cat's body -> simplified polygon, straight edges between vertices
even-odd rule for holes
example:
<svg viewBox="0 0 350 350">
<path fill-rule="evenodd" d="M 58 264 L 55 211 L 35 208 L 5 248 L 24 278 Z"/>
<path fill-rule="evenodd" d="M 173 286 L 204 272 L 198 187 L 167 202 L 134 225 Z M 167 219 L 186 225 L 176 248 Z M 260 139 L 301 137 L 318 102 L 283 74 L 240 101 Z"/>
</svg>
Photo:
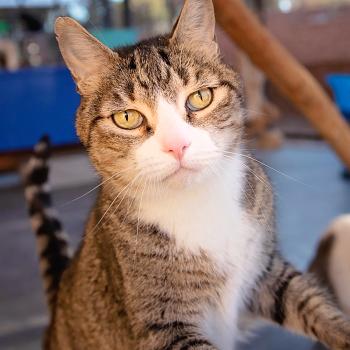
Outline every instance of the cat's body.
<svg viewBox="0 0 350 350">
<path fill-rule="evenodd" d="M 257 202 L 252 204 L 251 212 L 247 212 L 240 199 L 243 178 L 232 173 L 223 177 L 227 179 L 217 188 L 208 184 L 206 190 L 191 190 L 188 194 L 178 193 L 155 202 L 145 198 L 138 211 L 139 204 L 130 207 L 134 215 L 127 214 L 128 200 L 124 204 L 125 208 L 108 220 L 93 232 L 88 230 L 98 223 L 99 213 L 104 213 L 113 199 L 108 193 L 101 193 L 102 203 L 98 201 L 99 208 L 93 211 L 82 248 L 73 262 L 72 272 L 64 275 L 55 316 L 59 326 L 51 329 L 51 336 L 58 340 L 72 338 L 72 348 L 79 348 L 81 338 L 98 331 L 99 337 L 92 337 L 90 348 L 107 349 L 135 349 L 145 335 L 144 344 L 140 349 L 166 348 L 167 340 L 161 332 L 183 332 L 184 324 L 200 334 L 207 334 L 207 339 L 220 349 L 231 350 L 239 336 L 237 328 L 239 314 L 245 311 L 257 280 L 266 269 L 274 246 L 273 232 L 266 226 L 264 231 L 258 221 L 260 217 L 252 213 L 264 210 Z M 110 324 L 116 315 L 121 316 L 113 329 L 96 328 L 97 324 Z M 158 347 L 149 346 L 148 331 L 158 338 Z M 81 322 L 84 312 L 92 318 Z M 91 304 L 92 299 L 98 301 L 98 306 Z M 68 349 L 69 345 L 65 343 L 59 346 Z M 61 320 L 70 327 L 66 330 Z M 60 307 L 60 298 L 66 306 Z M 265 244 L 270 245 L 270 250 L 266 249 Z M 265 195 L 270 197 L 270 191 Z M 170 214 L 176 212 L 176 217 Z M 165 325 L 170 325 L 168 330 Z"/>
<path fill-rule="evenodd" d="M 239 82 L 235 73 L 221 62 L 214 38 L 215 22 L 211 0 L 188 0 L 171 36 L 148 41 L 131 48 L 113 52 L 102 45 L 71 19 L 58 19 L 56 31 L 62 54 L 76 81 L 82 100 L 77 115 L 77 131 L 103 181 L 96 204 L 90 214 L 81 246 L 63 275 L 51 303 L 52 320 L 46 338 L 46 349 L 176 350 L 180 349 L 233 350 L 240 336 L 239 321 L 244 314 L 265 318 L 298 332 L 317 338 L 336 349 L 350 349 L 350 325 L 309 276 L 303 276 L 282 259 L 276 246 L 273 197 L 268 180 L 261 168 L 241 147 L 244 120 Z M 42 177 L 33 177 L 27 196 L 31 208 L 44 190 Z M 47 250 L 51 237 L 49 232 L 41 250 L 42 260 L 47 261 Z M 33 165 L 36 173 L 44 164 L 40 160 Z M 49 263 L 44 275 L 54 270 Z"/>
</svg>

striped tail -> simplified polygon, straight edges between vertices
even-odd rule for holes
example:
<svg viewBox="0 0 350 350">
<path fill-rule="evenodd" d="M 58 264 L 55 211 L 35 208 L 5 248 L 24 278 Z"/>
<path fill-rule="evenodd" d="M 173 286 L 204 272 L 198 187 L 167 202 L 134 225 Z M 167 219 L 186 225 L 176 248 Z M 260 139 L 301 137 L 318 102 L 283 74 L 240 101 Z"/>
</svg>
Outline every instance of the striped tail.
<svg viewBox="0 0 350 350">
<path fill-rule="evenodd" d="M 25 198 L 27 202 L 32 228 L 36 235 L 38 252 L 40 261 L 40 268 L 42 275 L 48 304 L 51 311 L 54 309 L 55 302 L 60 280 L 63 272 L 66 268 L 70 260 L 70 255 L 68 246 L 67 237 L 63 231 L 55 211 L 52 207 L 52 202 L 48 179 L 49 172 L 48 161 L 50 154 L 50 142 L 48 137 L 44 136 L 34 148 L 34 152 L 24 169 Z"/>
</svg>

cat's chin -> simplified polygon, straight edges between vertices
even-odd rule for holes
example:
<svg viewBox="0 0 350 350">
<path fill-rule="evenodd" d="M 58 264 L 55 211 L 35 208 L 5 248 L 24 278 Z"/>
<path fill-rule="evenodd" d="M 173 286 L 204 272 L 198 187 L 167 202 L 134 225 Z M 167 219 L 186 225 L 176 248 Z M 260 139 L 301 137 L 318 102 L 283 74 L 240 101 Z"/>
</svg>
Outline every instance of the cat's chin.
<svg viewBox="0 0 350 350">
<path fill-rule="evenodd" d="M 203 171 L 196 169 L 192 169 L 181 167 L 174 172 L 167 176 L 162 180 L 163 184 L 170 187 L 171 188 L 181 189 L 182 188 L 187 188 L 197 184 L 203 181 L 206 176 L 203 173 Z"/>
</svg>

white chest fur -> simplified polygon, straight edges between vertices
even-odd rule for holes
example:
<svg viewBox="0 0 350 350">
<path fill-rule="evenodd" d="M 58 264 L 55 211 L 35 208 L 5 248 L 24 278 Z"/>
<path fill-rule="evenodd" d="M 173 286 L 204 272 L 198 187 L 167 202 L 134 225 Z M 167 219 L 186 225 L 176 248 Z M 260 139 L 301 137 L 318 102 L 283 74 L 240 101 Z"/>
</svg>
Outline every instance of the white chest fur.
<svg viewBox="0 0 350 350">
<path fill-rule="evenodd" d="M 206 252 L 216 262 L 216 267 L 230 276 L 225 286 L 221 292 L 221 302 L 217 307 L 205 310 L 201 324 L 202 332 L 221 350 L 232 350 L 237 337 L 236 328 L 238 315 L 246 293 L 249 289 L 249 282 L 257 271 L 260 242 L 261 236 L 253 223 L 249 221 L 241 207 L 240 202 L 244 180 L 242 176 L 242 165 L 240 159 L 237 159 L 228 171 L 219 178 L 213 178 L 210 182 L 193 189 L 168 193 L 159 200 L 155 201 L 146 200 L 141 204 L 140 217 L 143 221 L 157 224 L 163 230 L 173 236 L 178 247 L 186 249 L 190 252 L 195 254 L 202 250 Z"/>
</svg>

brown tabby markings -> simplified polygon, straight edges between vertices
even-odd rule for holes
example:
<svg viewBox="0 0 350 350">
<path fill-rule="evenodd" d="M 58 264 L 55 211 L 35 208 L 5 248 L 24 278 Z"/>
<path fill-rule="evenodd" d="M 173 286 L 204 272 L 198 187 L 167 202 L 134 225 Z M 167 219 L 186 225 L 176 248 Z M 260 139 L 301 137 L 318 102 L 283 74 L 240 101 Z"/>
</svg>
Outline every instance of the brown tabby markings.
<svg viewBox="0 0 350 350">
<path fill-rule="evenodd" d="M 243 124 L 241 88 L 235 73 L 221 62 L 214 38 L 214 15 L 211 0 L 187 0 L 172 35 L 142 42 L 135 46 L 119 50 L 115 53 L 101 45 L 73 20 L 66 18 L 57 19 L 56 31 L 61 51 L 76 81 L 81 97 L 76 123 L 77 131 L 93 163 L 103 180 L 114 177 L 104 183 L 87 223 L 81 246 L 63 275 L 54 300 L 51 323 L 46 336 L 46 349 L 183 350 L 189 349 L 216 350 L 233 350 L 222 340 L 205 332 L 204 315 L 211 310 L 236 311 L 243 315 L 248 312 L 317 339 L 335 349 L 350 349 L 350 324 L 311 278 L 296 271 L 282 259 L 276 246 L 273 197 L 267 177 L 257 162 L 243 157 L 242 203 L 237 203 L 248 222 L 259 227 L 253 235 L 239 225 L 232 227 L 232 236 L 243 241 L 247 250 L 236 259 L 242 266 L 220 265 L 220 258 L 201 248 L 195 254 L 189 247 L 179 246 L 175 236 L 139 219 L 143 192 L 147 184 L 134 183 L 136 160 L 133 151 L 142 145 L 156 133 L 158 124 L 157 107 L 160 95 L 169 104 L 176 105 L 180 93 L 189 94 L 204 87 L 212 88 L 214 95 L 213 103 L 203 111 L 195 112 L 179 107 L 187 124 L 209 133 L 225 158 L 228 152 L 240 152 Z M 114 112 L 128 109 L 130 105 L 147 116 L 137 130 L 121 130 L 114 125 L 110 117 Z M 241 294 L 236 298 L 233 310 L 223 302 L 233 280 Z M 216 228 L 217 239 L 225 233 L 219 224 Z M 232 340 L 237 340 L 236 325 L 232 323 Z M 235 187 L 240 185 L 240 177 L 232 174 Z M 212 181 L 221 181 L 225 175 L 220 173 Z M 215 212 L 223 223 L 229 222 Z M 120 169 L 127 172 L 115 176 Z M 209 218 L 200 218 L 209 222 Z"/>
</svg>

